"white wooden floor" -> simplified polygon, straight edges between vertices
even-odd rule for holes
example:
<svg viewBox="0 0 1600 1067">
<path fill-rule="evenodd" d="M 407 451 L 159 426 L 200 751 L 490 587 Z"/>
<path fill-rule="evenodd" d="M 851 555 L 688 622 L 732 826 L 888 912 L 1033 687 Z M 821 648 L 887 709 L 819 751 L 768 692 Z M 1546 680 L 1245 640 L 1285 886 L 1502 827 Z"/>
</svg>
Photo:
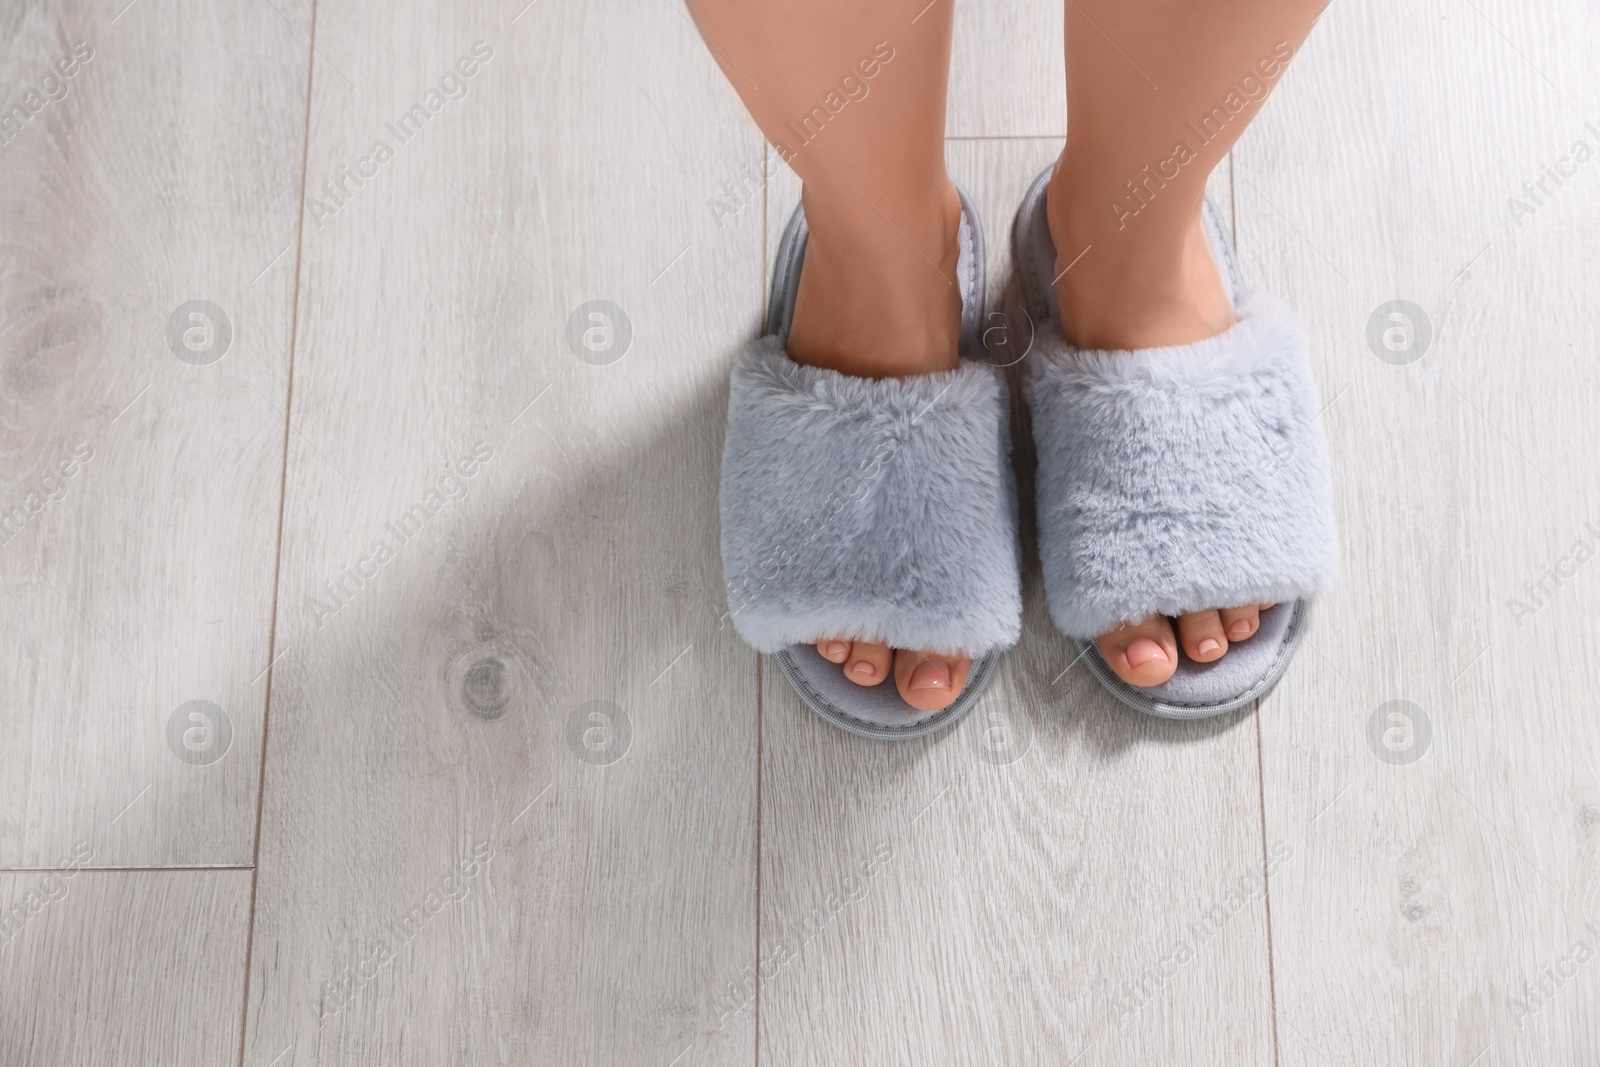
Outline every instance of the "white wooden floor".
<svg viewBox="0 0 1600 1067">
<path fill-rule="evenodd" d="M 867 744 L 822 725 L 725 621 L 714 507 L 727 370 L 761 318 L 767 259 L 798 189 L 786 173 L 728 215 L 709 203 L 762 158 L 762 143 L 676 1 L 24 0 L 0 12 L 0 108 L 23 107 L 0 147 L 0 1033 L 4 1065 L 783 1064 L 1583 1065 L 1600 1061 L 1600 475 L 1600 74 L 1600 11 L 1582 0 L 1339 0 L 1216 182 L 1248 272 L 1298 305 L 1312 334 L 1335 460 L 1345 571 L 1288 678 L 1260 709 L 1204 725 L 1143 721 L 1111 704 L 1049 626 L 1033 565 L 1024 640 L 976 714 L 929 743 Z M 1032 0 L 959 6 L 948 157 L 987 215 L 996 295 L 1007 281 L 1009 214 L 1062 135 L 1060 9 Z M 607 353 L 568 339 L 592 299 L 623 309 Z"/>
</svg>

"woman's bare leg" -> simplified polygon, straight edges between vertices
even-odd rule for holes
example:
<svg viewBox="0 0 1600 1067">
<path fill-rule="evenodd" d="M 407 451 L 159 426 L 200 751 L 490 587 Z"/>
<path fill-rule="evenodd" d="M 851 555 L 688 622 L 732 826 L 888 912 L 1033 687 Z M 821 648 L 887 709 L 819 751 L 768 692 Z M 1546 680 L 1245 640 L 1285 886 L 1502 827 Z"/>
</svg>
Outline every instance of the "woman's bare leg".
<svg viewBox="0 0 1600 1067">
<path fill-rule="evenodd" d="M 809 237 L 787 350 L 796 361 L 866 377 L 907 376 L 956 367 L 962 305 L 956 275 L 960 203 L 944 167 L 944 132 L 952 2 L 942 0 L 918 14 L 917 5 L 883 0 L 694 0 L 690 11 L 722 69 L 772 146 L 801 177 Z M 840 640 L 818 642 L 819 651 L 862 685 L 877 685 L 892 671 L 903 698 L 926 711 L 950 705 L 964 686 L 970 661 Z"/>
<path fill-rule="evenodd" d="M 1067 337 L 1079 346 L 1116 349 L 1190 343 L 1222 332 L 1235 322 L 1204 234 L 1200 211 L 1207 178 L 1245 129 L 1309 31 L 1327 0 L 1066 0 L 1068 139 L 1049 188 L 1049 222 L 1058 252 L 1056 287 Z M 1138 685 L 1156 685 L 1170 677 L 1177 666 L 1177 640 L 1191 659 L 1208 663 L 1226 654 L 1229 640 L 1245 640 L 1257 631 L 1261 605 L 1222 605 L 1178 618 L 1176 638 L 1171 621 L 1159 616 L 1119 628 L 1098 640 L 1105 659 L 1125 680 Z"/>
</svg>

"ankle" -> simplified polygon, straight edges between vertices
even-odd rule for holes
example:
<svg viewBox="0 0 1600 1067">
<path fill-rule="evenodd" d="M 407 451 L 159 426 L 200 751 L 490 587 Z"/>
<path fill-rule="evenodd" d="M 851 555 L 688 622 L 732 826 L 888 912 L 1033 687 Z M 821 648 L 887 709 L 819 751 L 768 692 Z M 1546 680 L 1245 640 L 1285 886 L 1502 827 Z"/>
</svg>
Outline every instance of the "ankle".
<svg viewBox="0 0 1600 1067">
<path fill-rule="evenodd" d="M 1174 195 L 1142 212 L 1136 220 L 1117 220 L 1105 205 L 1064 190 L 1070 183 L 1052 181 L 1047 206 L 1051 232 L 1058 251 L 1056 291 L 1060 305 L 1063 331 L 1069 341 L 1083 348 L 1130 349 L 1189 344 L 1226 331 L 1236 320 L 1207 237 L 1199 197 L 1185 201 Z"/>
<path fill-rule="evenodd" d="M 799 362 L 869 378 L 898 377 L 948 370 L 957 365 L 962 309 L 958 279 L 960 200 L 947 177 L 938 186 L 872 203 L 852 189 L 847 199 L 836 193 L 820 193 L 807 186 L 804 198 L 810 232 L 788 345 L 789 356 Z"/>
</svg>

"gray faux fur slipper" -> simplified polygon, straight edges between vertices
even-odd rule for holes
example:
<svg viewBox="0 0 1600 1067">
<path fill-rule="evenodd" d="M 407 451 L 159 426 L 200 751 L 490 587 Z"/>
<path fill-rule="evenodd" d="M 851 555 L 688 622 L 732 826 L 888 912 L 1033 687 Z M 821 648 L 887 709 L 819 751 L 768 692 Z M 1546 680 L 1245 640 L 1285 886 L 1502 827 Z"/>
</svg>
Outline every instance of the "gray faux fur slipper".
<svg viewBox="0 0 1600 1067">
<path fill-rule="evenodd" d="M 1238 320 L 1226 333 L 1189 345 L 1131 351 L 1089 351 L 1073 347 L 1062 337 L 1053 281 L 1056 253 L 1046 219 L 1046 192 L 1052 168 L 1037 177 L 1019 210 L 1013 237 L 1030 313 L 1039 321 L 1025 386 L 1038 454 L 1036 490 L 1040 552 L 1050 610 L 1057 627 L 1075 643 L 1096 677 L 1121 701 L 1146 713 L 1175 719 L 1225 714 L 1265 695 L 1282 676 L 1302 636 L 1310 599 L 1333 574 L 1337 552 L 1325 442 L 1316 421 L 1319 407 L 1302 328 L 1279 298 L 1244 285 L 1232 247 L 1213 205 L 1206 203 L 1206 228 Z M 1159 686 L 1135 687 L 1123 681 L 1100 656 L 1095 638 L 1120 624 L 1156 615 L 1271 602 L 1257 633 L 1210 664 L 1196 663 L 1182 653 L 1175 676 Z"/>
<path fill-rule="evenodd" d="M 1020 561 L 1006 385 L 1001 370 L 976 358 L 985 296 L 984 247 L 975 209 L 963 190 L 958 269 L 963 306 L 962 356 L 957 370 L 911 377 L 870 380 L 793 362 L 784 350 L 807 239 L 803 210 L 796 208 L 778 250 L 766 335 L 745 348 L 733 369 L 720 489 L 724 577 L 733 625 L 759 651 L 775 654 L 786 677 L 812 710 L 842 729 L 867 737 L 901 739 L 922 736 L 956 723 L 973 707 L 991 680 L 1000 654 L 1020 633 Z M 891 676 L 874 688 L 859 687 L 810 645 L 824 637 L 866 641 L 972 657 L 967 685 L 952 706 L 929 713 L 902 701 Z"/>
</svg>

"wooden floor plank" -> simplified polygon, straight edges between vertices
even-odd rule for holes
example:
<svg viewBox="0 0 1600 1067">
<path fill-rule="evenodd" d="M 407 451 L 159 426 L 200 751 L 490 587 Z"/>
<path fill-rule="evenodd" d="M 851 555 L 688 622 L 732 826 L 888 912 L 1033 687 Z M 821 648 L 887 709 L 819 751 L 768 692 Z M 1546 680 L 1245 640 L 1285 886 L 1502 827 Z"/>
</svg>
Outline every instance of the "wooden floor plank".
<svg viewBox="0 0 1600 1067">
<path fill-rule="evenodd" d="M 954 16 L 950 86 L 946 129 L 948 137 L 977 137 L 1064 136 L 1066 128 L 1065 73 L 1062 44 L 1065 5 L 1031 3 L 1026 0 L 1001 0 L 984 4 L 957 3 Z"/>
<path fill-rule="evenodd" d="M 62 855 L 62 869 L 0 874 L 0 1003 L 0 1062 L 22 1065 L 71 1064 L 77 1067 L 122 1067 L 129 1064 L 211 1067 L 234 1062 L 238 1052 L 250 888 L 249 871 L 101 871 L 76 869 L 83 851 Z"/>
<path fill-rule="evenodd" d="M 309 2 L 224 8 L 190 1 L 135 5 L 109 1 L 20 6 L 7 12 L 0 80 L 12 125 L 0 153 L 0 593 L 0 867 L 46 866 L 81 840 L 90 842 L 97 865 L 248 864 L 252 853 L 282 470 L 295 222 L 298 218 Z"/>
<path fill-rule="evenodd" d="M 1600 550 L 1600 491 L 1586 453 L 1600 428 L 1592 301 L 1600 275 L 1600 163 L 1563 163 L 1574 175 L 1547 187 L 1535 212 L 1524 187 L 1581 141 L 1600 151 L 1591 64 L 1600 25 L 1586 6 L 1429 3 L 1405 9 L 1362 3 L 1333 6 L 1237 155 L 1239 228 L 1246 269 L 1299 307 L 1311 332 L 1333 452 L 1344 545 L 1342 582 L 1320 605 L 1307 652 L 1261 715 L 1268 834 L 1296 843 L 1296 857 L 1272 883 L 1273 940 L 1283 1064 L 1530 1064 L 1593 1062 L 1600 1051 L 1596 965 L 1572 962 L 1600 944 L 1595 835 L 1600 824 L 1600 730 L 1590 709 L 1600 660 L 1594 639 L 1600 577 L 1572 551 L 1580 540 Z M 1537 608 L 1524 588 L 1558 566 L 1568 573 L 1548 579 Z"/>
<path fill-rule="evenodd" d="M 723 618 L 715 500 L 727 369 L 759 316 L 762 244 L 759 185 L 748 202 L 713 204 L 760 156 L 760 140 L 689 23 L 672 5 L 399 5 L 375 19 L 368 5 L 321 0 L 316 46 L 357 88 L 316 70 L 309 171 L 312 196 L 385 141 L 393 154 L 344 195 L 308 204 L 295 390 L 283 567 L 255 931 L 244 1064 L 361 1062 L 750 1063 L 754 1021 L 713 992 L 740 984 L 755 959 L 757 661 Z M 416 130 L 398 125 L 433 88 L 439 105 Z"/>
</svg>

